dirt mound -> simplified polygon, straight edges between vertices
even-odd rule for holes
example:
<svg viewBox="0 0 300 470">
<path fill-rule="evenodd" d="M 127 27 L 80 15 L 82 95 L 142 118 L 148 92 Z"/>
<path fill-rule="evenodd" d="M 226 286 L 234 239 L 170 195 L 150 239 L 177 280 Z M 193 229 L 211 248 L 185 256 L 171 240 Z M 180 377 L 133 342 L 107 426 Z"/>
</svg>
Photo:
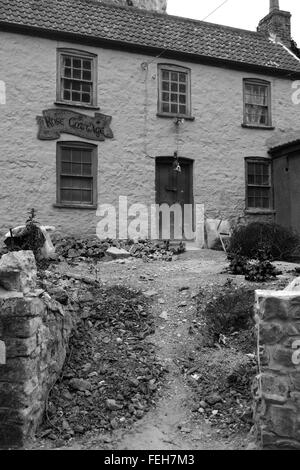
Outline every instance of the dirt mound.
<svg viewBox="0 0 300 470">
<path fill-rule="evenodd" d="M 155 395 L 159 389 L 165 370 L 156 359 L 155 349 L 147 339 L 155 331 L 152 317 L 149 311 L 149 301 L 137 291 L 119 287 L 104 288 L 100 287 L 90 287 L 79 299 L 85 306 L 79 323 L 71 339 L 69 355 L 62 373 L 62 378 L 54 387 L 49 398 L 44 422 L 40 430 L 39 435 L 53 439 L 68 439 L 77 434 L 81 435 L 89 431 L 108 431 L 129 426 L 135 421 L 142 418 L 153 404 Z"/>
</svg>

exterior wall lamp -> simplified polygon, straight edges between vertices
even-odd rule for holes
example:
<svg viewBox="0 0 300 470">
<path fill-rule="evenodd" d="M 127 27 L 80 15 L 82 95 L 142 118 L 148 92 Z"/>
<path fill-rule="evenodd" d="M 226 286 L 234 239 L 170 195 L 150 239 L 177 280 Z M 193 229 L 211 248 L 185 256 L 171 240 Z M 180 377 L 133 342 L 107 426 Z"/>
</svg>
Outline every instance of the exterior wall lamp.
<svg viewBox="0 0 300 470">
<path fill-rule="evenodd" d="M 173 167 L 174 171 L 179 172 L 177 173 L 181 173 L 181 168 L 178 157 L 178 153 L 176 152 L 174 152 L 174 158 Z"/>
</svg>

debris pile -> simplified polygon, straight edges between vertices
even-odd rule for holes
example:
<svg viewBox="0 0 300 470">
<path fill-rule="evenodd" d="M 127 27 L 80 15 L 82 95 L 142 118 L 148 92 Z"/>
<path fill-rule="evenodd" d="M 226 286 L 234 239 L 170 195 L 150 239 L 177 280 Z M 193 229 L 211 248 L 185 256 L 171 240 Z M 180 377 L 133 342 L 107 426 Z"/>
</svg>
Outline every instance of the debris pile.
<svg viewBox="0 0 300 470">
<path fill-rule="evenodd" d="M 106 432 L 131 425 L 135 421 L 142 418 L 149 408 L 155 404 L 154 399 L 166 370 L 156 359 L 155 348 L 149 341 L 149 336 L 155 332 L 152 316 L 149 312 L 149 301 L 140 292 L 120 287 L 105 288 L 94 284 L 78 292 L 78 300 L 80 320 L 70 341 L 69 352 L 60 380 L 54 387 L 49 397 L 45 419 L 39 432 L 40 436 L 47 437 L 53 440 L 62 439 L 67 440 L 76 435 L 82 435 L 89 431 Z"/>
<path fill-rule="evenodd" d="M 101 242 L 98 238 L 88 239 L 77 239 L 73 237 L 68 237 L 58 241 L 56 245 L 56 250 L 59 261 L 67 260 L 71 261 L 80 258 L 90 258 L 98 260 L 108 261 L 120 257 L 120 258 L 128 257 L 140 258 L 146 261 L 157 260 L 172 261 L 174 253 L 176 255 L 183 253 L 185 249 L 184 243 L 172 244 L 168 242 L 156 242 L 148 240 L 143 240 L 136 242 L 130 241 L 118 241 L 109 239 Z M 115 248 L 115 253 L 109 253 L 110 248 Z M 119 257 L 116 250 L 120 250 Z"/>
<path fill-rule="evenodd" d="M 185 356 L 189 361 L 182 362 L 182 371 L 193 391 L 192 411 L 196 420 L 203 419 L 225 437 L 241 432 L 249 432 L 253 424 L 251 407 L 253 399 L 251 392 L 251 383 L 257 373 L 256 350 L 256 343 L 254 331 L 253 310 L 254 287 L 250 288 L 242 284 L 237 286 L 230 279 L 223 285 L 210 284 L 201 289 L 196 297 L 197 307 L 196 319 L 197 317 L 198 332 L 194 329 L 194 348 L 192 344 L 186 347 Z M 193 350 L 189 351 L 192 346 Z"/>
<path fill-rule="evenodd" d="M 233 433 L 240 432 L 249 432 L 253 424 L 251 384 L 253 379 L 257 372 L 257 367 L 255 356 L 251 354 L 240 354 L 236 351 L 223 349 L 218 351 L 204 349 L 201 353 L 201 357 L 196 367 L 194 362 L 193 371 L 188 373 L 188 380 L 194 391 L 194 402 L 193 411 L 196 416 L 203 418 L 210 424 L 216 427 L 224 434 L 228 436 Z"/>
</svg>

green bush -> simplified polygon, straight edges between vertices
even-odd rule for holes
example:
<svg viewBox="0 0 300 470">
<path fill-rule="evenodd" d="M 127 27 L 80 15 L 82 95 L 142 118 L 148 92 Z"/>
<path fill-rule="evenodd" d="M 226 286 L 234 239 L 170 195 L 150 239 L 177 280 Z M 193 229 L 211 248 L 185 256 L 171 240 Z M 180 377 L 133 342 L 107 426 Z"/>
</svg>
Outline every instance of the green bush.
<svg viewBox="0 0 300 470">
<path fill-rule="evenodd" d="M 237 226 L 233 231 L 228 250 L 231 255 L 237 255 L 251 259 L 258 259 L 262 261 L 269 260 L 289 260 L 300 246 L 300 239 L 299 235 L 288 229 L 276 224 L 254 222 L 245 226 Z"/>
</svg>

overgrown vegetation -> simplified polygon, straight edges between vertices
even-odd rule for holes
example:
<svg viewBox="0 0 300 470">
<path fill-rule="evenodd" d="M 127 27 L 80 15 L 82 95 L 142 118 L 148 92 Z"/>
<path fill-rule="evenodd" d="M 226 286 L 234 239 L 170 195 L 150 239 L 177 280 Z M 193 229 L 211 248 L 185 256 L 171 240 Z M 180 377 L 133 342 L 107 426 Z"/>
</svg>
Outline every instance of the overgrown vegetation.
<svg viewBox="0 0 300 470">
<path fill-rule="evenodd" d="M 235 254 L 250 259 L 255 259 L 263 261 L 268 260 L 274 260 L 281 261 L 289 260 L 295 253 L 300 246 L 300 239 L 298 235 L 292 231 L 276 224 L 254 222 L 245 226 L 241 225 L 236 227 L 233 231 L 230 242 L 228 251 L 231 255 Z"/>
<path fill-rule="evenodd" d="M 17 235 L 13 233 L 12 228 L 10 231 L 11 237 L 6 239 L 5 241 L 8 251 L 31 250 L 34 254 L 37 261 L 41 260 L 40 259 L 40 251 L 45 242 L 45 238 L 42 232 L 36 219 L 36 213 L 35 209 L 30 209 L 28 219 L 26 220 L 25 227 L 19 231 Z"/>
<path fill-rule="evenodd" d="M 229 269 L 232 274 L 239 275 L 244 275 L 246 280 L 252 282 L 265 282 L 273 278 L 275 278 L 278 273 L 276 268 L 270 261 L 266 260 L 250 260 L 243 256 L 233 254 L 229 254 L 228 259 L 230 262 Z"/>
<path fill-rule="evenodd" d="M 285 228 L 275 224 L 263 223 L 256 222 L 245 226 L 237 226 L 233 231 L 228 250 L 229 269 L 232 274 L 239 275 L 245 275 L 245 279 L 252 282 L 265 282 L 277 276 L 278 272 L 271 260 L 290 260 L 300 245 L 300 239 L 297 234 Z"/>
<path fill-rule="evenodd" d="M 253 288 L 241 287 L 234 286 L 231 280 L 228 280 L 224 286 L 208 302 L 202 303 L 205 296 L 205 290 L 200 290 L 198 301 L 198 314 L 204 318 L 206 334 L 208 339 L 208 343 L 212 345 L 220 341 L 220 337 L 228 336 L 236 332 L 244 331 L 253 329 L 253 342 L 254 340 L 254 314 L 253 310 L 254 298 L 254 292 Z"/>
</svg>

